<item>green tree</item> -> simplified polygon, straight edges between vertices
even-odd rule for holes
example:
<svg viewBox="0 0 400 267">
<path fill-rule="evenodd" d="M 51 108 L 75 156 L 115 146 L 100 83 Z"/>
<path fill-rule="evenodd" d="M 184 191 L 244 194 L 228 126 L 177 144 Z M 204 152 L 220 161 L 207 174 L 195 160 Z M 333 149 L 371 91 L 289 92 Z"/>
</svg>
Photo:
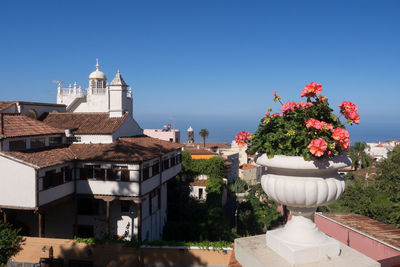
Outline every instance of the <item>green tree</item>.
<svg viewBox="0 0 400 267">
<path fill-rule="evenodd" d="M 393 151 L 388 154 L 388 158 L 387 158 L 377 163 L 377 171 L 376 186 L 383 192 L 389 196 L 392 201 L 400 201 L 400 146 L 396 146 Z"/>
<path fill-rule="evenodd" d="M 19 234 L 19 230 L 16 230 L 12 229 L 11 225 L 0 222 L 0 266 L 5 265 L 10 258 L 18 253 L 21 249 L 21 244 L 22 246 L 23 239 Z"/>
<path fill-rule="evenodd" d="M 243 180 L 239 178 L 237 178 L 233 184 L 229 187 L 231 192 L 238 193 L 244 193 L 248 188 L 248 187 L 247 183 Z"/>
<path fill-rule="evenodd" d="M 205 148 L 205 141 L 206 139 L 209 135 L 209 131 L 206 129 L 204 128 L 200 130 L 199 134 L 203 139 L 203 145 Z"/>
<path fill-rule="evenodd" d="M 352 161 L 352 167 L 356 170 L 359 168 L 364 168 L 368 167 L 372 165 L 372 161 L 370 157 L 366 154 L 365 149 L 369 147 L 368 146 L 365 142 L 355 142 L 353 146 L 352 145 L 348 151 L 348 154 Z"/>
<path fill-rule="evenodd" d="M 238 208 L 238 229 L 237 233 L 243 236 L 254 235 L 264 233 L 268 229 L 282 222 L 283 218 L 281 214 L 277 211 L 278 204 L 268 199 L 268 197 L 263 190 L 260 184 L 257 184 L 250 190 L 249 194 L 246 198 L 246 201 L 240 204 Z"/>
</svg>

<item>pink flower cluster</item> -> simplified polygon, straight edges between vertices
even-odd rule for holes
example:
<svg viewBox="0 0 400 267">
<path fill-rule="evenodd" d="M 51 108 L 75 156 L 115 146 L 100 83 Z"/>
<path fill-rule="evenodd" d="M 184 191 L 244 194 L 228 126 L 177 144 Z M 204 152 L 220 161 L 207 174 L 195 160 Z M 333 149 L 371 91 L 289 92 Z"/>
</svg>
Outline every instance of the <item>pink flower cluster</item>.
<svg viewBox="0 0 400 267">
<path fill-rule="evenodd" d="M 321 93 L 322 89 L 322 85 L 315 82 L 311 82 L 310 84 L 306 85 L 304 89 L 303 89 L 301 93 L 301 97 L 314 97 L 318 94 Z"/>
<path fill-rule="evenodd" d="M 283 104 L 281 110 L 282 108 L 282 113 L 286 115 L 287 114 L 291 111 L 294 111 L 296 109 L 303 108 L 305 109 L 310 107 L 314 105 L 311 103 L 297 102 L 287 102 Z"/>
<path fill-rule="evenodd" d="M 338 127 L 334 129 L 330 129 L 332 133 L 332 138 L 338 143 L 345 152 L 350 146 L 350 136 L 347 130 L 344 129 L 340 127 Z M 328 144 L 327 143 L 324 139 L 320 138 L 312 140 L 308 146 L 310 153 L 317 157 L 321 157 L 325 152 L 327 149 Z M 310 119 L 306 124 L 307 128 L 314 127 L 312 126 L 308 127 L 308 125 L 310 125 L 313 123 L 318 124 L 315 119 Z M 333 153 L 330 151 L 328 151 L 328 155 L 330 155 Z M 315 120 L 313 121 L 310 120 Z"/>
<path fill-rule="evenodd" d="M 348 131 L 340 127 L 338 127 L 332 130 L 332 138 L 337 141 L 342 148 L 342 149 L 346 151 L 350 146 L 350 136 L 348 132 Z"/>
<path fill-rule="evenodd" d="M 318 157 L 321 157 L 327 149 L 327 143 L 324 139 L 320 138 L 312 140 L 308 146 L 309 149 L 312 154 Z"/>
<path fill-rule="evenodd" d="M 306 123 L 306 127 L 308 128 L 312 128 L 310 127 L 320 130 L 332 130 L 333 128 L 332 124 L 321 121 L 311 118 Z"/>
<path fill-rule="evenodd" d="M 235 135 L 236 139 L 236 143 L 237 143 L 239 147 L 241 147 L 245 144 L 247 144 L 248 140 L 250 140 L 252 137 L 250 133 L 246 131 L 243 131 L 239 132 L 239 133 Z"/>
<path fill-rule="evenodd" d="M 358 113 L 357 114 L 358 108 L 355 104 L 350 101 L 343 101 L 339 106 L 341 110 L 341 112 L 345 117 L 347 119 L 350 121 L 350 124 L 354 123 L 359 124 L 360 120 L 360 117 Z"/>
</svg>

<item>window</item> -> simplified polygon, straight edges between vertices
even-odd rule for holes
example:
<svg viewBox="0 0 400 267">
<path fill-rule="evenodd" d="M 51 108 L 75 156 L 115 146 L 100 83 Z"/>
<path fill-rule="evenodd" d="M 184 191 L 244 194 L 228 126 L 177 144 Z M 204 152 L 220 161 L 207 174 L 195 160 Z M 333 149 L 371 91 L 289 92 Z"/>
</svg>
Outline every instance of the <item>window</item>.
<svg viewBox="0 0 400 267">
<path fill-rule="evenodd" d="M 72 168 L 68 167 L 63 167 L 61 170 L 61 171 L 63 174 L 64 182 L 68 182 L 72 180 Z"/>
<path fill-rule="evenodd" d="M 144 167 L 143 170 L 143 181 L 147 180 L 149 178 L 150 174 L 150 167 L 148 166 L 146 167 Z"/>
<path fill-rule="evenodd" d="M 45 146 L 45 138 L 34 138 L 36 139 L 31 139 L 31 149 L 40 148 Z"/>
<path fill-rule="evenodd" d="M 26 140 L 18 140 L 14 141 L 10 141 L 9 144 L 9 150 L 12 151 L 17 151 L 26 149 Z"/>
<path fill-rule="evenodd" d="M 153 164 L 152 169 L 152 174 L 153 176 L 159 174 L 160 171 L 158 170 L 160 169 L 159 166 L 159 161 L 157 161 Z"/>
<path fill-rule="evenodd" d="M 105 174 L 105 170 L 100 168 L 100 165 L 84 165 L 84 167 L 80 169 L 80 179 L 95 179 L 104 180 Z"/>
<path fill-rule="evenodd" d="M 54 170 L 48 171 L 45 173 L 45 177 L 43 179 L 43 190 L 47 189 L 51 187 L 57 186 L 63 184 L 64 181 L 63 176 L 63 172 L 56 173 L 55 169 Z"/>
<path fill-rule="evenodd" d="M 105 179 L 105 169 L 100 168 L 99 164 L 98 166 L 97 164 L 95 168 L 94 167 L 95 173 L 95 178 L 96 180 L 100 180 L 104 181 Z"/>
<path fill-rule="evenodd" d="M 130 210 L 131 205 L 131 201 L 125 200 L 121 200 L 120 202 L 121 208 L 121 212 L 129 212 Z"/>
<path fill-rule="evenodd" d="M 163 170 L 165 170 L 169 168 L 169 159 L 164 159 L 163 162 Z"/>
<path fill-rule="evenodd" d="M 96 215 L 98 214 L 99 200 L 97 199 L 85 198 L 81 198 L 79 199 L 78 200 L 78 214 L 81 215 Z"/>
<path fill-rule="evenodd" d="M 171 167 L 176 165 L 176 159 L 177 158 L 173 157 L 171 159 Z"/>
<path fill-rule="evenodd" d="M 80 179 L 83 180 L 88 179 L 88 168 L 84 167 L 82 168 L 80 168 Z"/>
<path fill-rule="evenodd" d="M 169 142 L 173 142 L 173 138 L 169 138 Z"/>
<path fill-rule="evenodd" d="M 114 181 L 130 181 L 130 172 L 127 168 L 129 167 L 125 166 L 118 166 L 114 165 L 113 164 L 112 169 L 107 170 L 107 180 Z"/>
<path fill-rule="evenodd" d="M 62 137 L 50 137 L 49 140 L 49 144 L 50 146 L 54 146 L 62 144 Z"/>
<path fill-rule="evenodd" d="M 126 169 L 122 169 L 124 170 L 121 170 L 121 181 L 130 181 L 130 171 Z"/>
</svg>

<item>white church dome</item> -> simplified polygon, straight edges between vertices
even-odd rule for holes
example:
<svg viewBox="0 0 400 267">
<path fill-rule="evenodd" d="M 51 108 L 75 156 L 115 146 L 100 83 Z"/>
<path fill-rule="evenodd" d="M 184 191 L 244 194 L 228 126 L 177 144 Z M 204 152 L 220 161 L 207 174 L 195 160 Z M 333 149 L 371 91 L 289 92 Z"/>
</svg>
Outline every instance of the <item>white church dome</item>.
<svg viewBox="0 0 400 267">
<path fill-rule="evenodd" d="M 105 75 L 102 71 L 97 70 L 93 71 L 89 76 L 89 79 L 98 79 L 105 80 L 107 79 Z"/>
<path fill-rule="evenodd" d="M 99 70 L 99 66 L 98 59 L 96 59 L 96 70 L 94 71 L 90 74 L 88 79 L 94 79 L 107 80 L 106 76 L 105 75 L 102 71 Z"/>
</svg>

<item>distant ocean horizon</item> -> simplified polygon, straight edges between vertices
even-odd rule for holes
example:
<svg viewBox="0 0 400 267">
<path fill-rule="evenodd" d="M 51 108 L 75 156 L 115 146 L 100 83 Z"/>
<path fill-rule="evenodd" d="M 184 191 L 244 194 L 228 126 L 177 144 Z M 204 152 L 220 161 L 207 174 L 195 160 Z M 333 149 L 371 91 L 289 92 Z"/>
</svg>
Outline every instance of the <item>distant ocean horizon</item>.
<svg viewBox="0 0 400 267">
<path fill-rule="evenodd" d="M 181 142 L 186 142 L 187 136 L 187 130 L 191 125 L 194 130 L 195 136 L 195 142 L 203 142 L 202 138 L 197 134 L 201 129 L 206 128 L 209 132 L 209 136 L 206 140 L 206 142 L 214 142 L 231 143 L 235 138 L 235 134 L 243 130 L 252 133 L 256 131 L 258 123 L 258 120 L 226 118 L 214 118 L 210 117 L 204 118 L 197 118 L 174 120 L 162 120 L 162 118 L 145 117 L 138 116 L 137 119 L 142 128 L 151 129 L 161 129 L 165 125 L 171 123 L 174 129 L 180 129 L 181 138 Z M 376 142 L 376 143 L 395 139 L 400 141 L 400 123 L 365 121 L 359 125 L 346 125 L 346 129 L 349 131 L 351 138 L 351 143 L 360 141 L 369 142 Z"/>
</svg>

